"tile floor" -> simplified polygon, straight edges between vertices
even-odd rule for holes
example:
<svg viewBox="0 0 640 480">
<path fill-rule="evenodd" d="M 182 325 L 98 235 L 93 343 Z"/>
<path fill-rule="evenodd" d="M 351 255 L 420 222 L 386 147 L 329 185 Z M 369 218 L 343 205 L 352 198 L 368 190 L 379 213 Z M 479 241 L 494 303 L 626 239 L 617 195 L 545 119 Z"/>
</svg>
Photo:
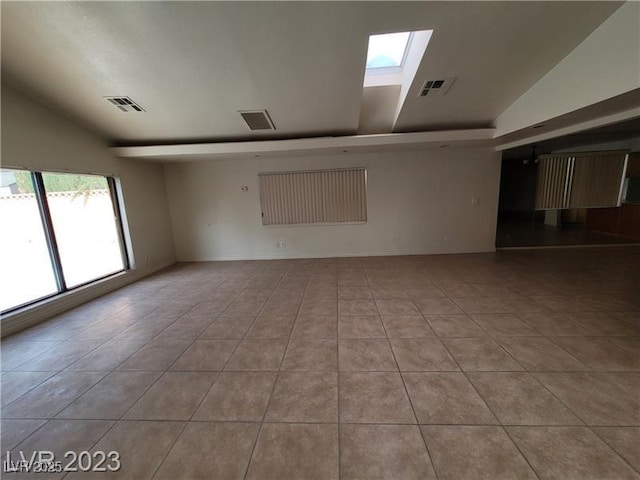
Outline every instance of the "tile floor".
<svg viewBox="0 0 640 480">
<path fill-rule="evenodd" d="M 2 341 L 2 451 L 53 450 L 59 458 L 67 451 L 119 451 L 122 467 L 118 473 L 67 473 L 65 478 L 194 479 L 530 479 L 640 479 L 640 248 L 618 248 L 498 252 L 491 254 L 180 264 Z M 35 479 L 61 478 L 65 475 L 36 474 Z M 2 478 L 31 478 L 21 473 Z"/>
</svg>

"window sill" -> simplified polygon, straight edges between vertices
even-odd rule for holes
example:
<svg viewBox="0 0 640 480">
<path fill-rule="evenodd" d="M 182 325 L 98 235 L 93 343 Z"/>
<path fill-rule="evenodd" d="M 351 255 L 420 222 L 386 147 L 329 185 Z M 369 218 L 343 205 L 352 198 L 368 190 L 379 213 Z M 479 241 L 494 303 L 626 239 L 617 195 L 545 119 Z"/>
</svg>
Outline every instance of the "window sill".
<svg viewBox="0 0 640 480">
<path fill-rule="evenodd" d="M 288 224 L 266 225 L 262 225 L 263 227 L 270 228 L 279 228 L 302 227 L 323 227 L 330 226 L 328 227 L 339 226 L 364 225 L 368 223 L 367 221 L 359 221 L 357 222 L 338 222 L 316 223 Z"/>
</svg>

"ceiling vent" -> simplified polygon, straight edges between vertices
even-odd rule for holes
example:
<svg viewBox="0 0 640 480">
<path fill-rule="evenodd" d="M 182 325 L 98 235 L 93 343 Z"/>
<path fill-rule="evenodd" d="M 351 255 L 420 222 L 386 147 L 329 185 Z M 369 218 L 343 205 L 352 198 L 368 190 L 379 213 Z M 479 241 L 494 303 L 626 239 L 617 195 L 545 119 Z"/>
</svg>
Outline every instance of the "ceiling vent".
<svg viewBox="0 0 640 480">
<path fill-rule="evenodd" d="M 250 130 L 275 130 L 275 127 L 267 111 L 265 110 L 258 110 L 254 111 L 238 111 L 246 123 Z"/>
<path fill-rule="evenodd" d="M 418 96 L 420 97 L 429 96 L 442 96 L 446 95 L 451 87 L 455 80 L 454 76 L 449 78 L 433 80 L 427 80 L 423 85 Z"/>
<path fill-rule="evenodd" d="M 106 100 L 124 112 L 144 112 L 145 110 L 139 105 L 128 97 L 124 96 L 125 97 L 104 97 Z"/>
</svg>

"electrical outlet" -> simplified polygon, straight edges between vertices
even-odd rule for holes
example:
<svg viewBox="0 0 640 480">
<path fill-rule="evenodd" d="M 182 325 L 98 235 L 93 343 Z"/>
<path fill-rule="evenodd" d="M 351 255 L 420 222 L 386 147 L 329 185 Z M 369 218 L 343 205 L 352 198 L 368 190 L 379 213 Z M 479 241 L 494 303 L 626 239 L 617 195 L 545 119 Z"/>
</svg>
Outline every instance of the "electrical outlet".
<svg viewBox="0 0 640 480">
<path fill-rule="evenodd" d="M 478 205 L 480 203 L 480 199 L 476 197 L 472 197 L 471 201 L 472 205 Z"/>
<path fill-rule="evenodd" d="M 284 241 L 281 241 L 277 242 L 277 248 L 285 248 L 285 243 Z"/>
<path fill-rule="evenodd" d="M 445 244 L 449 244 L 451 239 L 450 234 L 449 236 L 448 234 L 444 236 L 444 240 Z"/>
<path fill-rule="evenodd" d="M 248 190 L 248 186 L 241 186 L 241 191 L 243 192 L 247 192 Z"/>
</svg>

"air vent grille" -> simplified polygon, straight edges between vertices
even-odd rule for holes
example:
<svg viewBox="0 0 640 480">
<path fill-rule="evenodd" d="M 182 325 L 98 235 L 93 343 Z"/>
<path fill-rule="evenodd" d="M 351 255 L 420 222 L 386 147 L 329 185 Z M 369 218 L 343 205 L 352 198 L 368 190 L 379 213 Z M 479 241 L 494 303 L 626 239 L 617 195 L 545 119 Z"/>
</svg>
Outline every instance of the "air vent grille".
<svg viewBox="0 0 640 480">
<path fill-rule="evenodd" d="M 104 97 L 106 100 L 124 112 L 146 112 L 140 105 L 135 102 L 130 98 L 125 96 L 118 96 L 114 97 Z"/>
<path fill-rule="evenodd" d="M 455 80 L 456 79 L 453 77 L 441 79 L 431 80 L 426 80 L 419 93 L 419 97 L 430 96 L 443 96 L 447 94 Z"/>
<path fill-rule="evenodd" d="M 250 130 L 275 130 L 275 127 L 267 111 L 265 110 L 260 110 L 256 111 L 238 111 L 246 123 Z"/>
</svg>

